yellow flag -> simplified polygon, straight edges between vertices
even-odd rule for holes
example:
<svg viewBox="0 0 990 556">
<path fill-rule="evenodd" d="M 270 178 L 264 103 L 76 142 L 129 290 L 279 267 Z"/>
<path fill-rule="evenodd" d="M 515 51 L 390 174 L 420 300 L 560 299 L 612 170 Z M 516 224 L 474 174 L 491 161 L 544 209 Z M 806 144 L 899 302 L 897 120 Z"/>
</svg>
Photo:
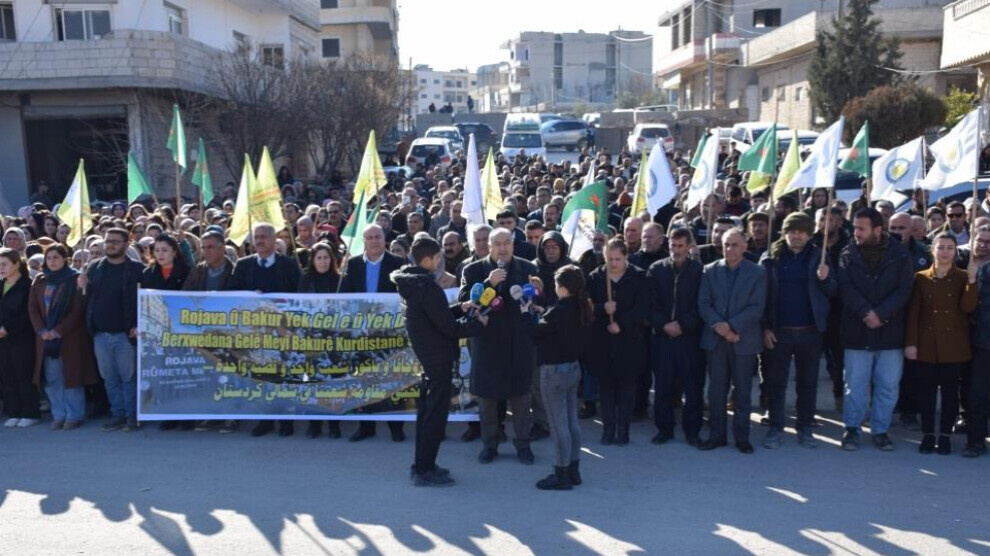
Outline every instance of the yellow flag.
<svg viewBox="0 0 990 556">
<path fill-rule="evenodd" d="M 255 187 L 256 177 L 248 155 L 244 154 L 245 159 L 236 202 L 228 237 L 238 246 L 242 245 L 250 232 L 252 216 L 249 211 L 248 192 Z"/>
<path fill-rule="evenodd" d="M 66 246 L 73 248 L 79 244 L 85 236 L 86 231 L 92 226 L 92 217 L 88 192 L 88 186 L 84 168 L 84 161 L 80 159 L 76 175 L 66 195 L 57 212 L 59 220 L 70 227 L 71 231 L 66 240 Z"/>
<path fill-rule="evenodd" d="M 773 193 L 773 198 L 779 198 L 795 190 L 797 188 L 791 188 L 790 183 L 794 178 L 802 162 L 799 155 L 798 132 L 793 130 L 792 135 L 792 139 L 778 175 L 776 184 Z"/>
<path fill-rule="evenodd" d="M 641 156 L 641 162 L 638 172 L 638 177 L 634 192 L 633 202 L 630 211 L 630 216 L 635 216 L 647 209 L 647 200 L 649 184 L 649 176 L 647 160 L 647 151 L 644 149 Z"/>
<path fill-rule="evenodd" d="M 502 210 L 503 202 L 500 186 L 494 163 L 493 149 L 490 147 L 485 166 L 481 174 L 481 178 L 485 219 L 495 221 L 498 213 Z"/>
<path fill-rule="evenodd" d="M 258 170 L 256 183 L 257 188 L 250 191 L 250 200 L 252 215 L 261 215 L 261 221 L 272 224 L 277 231 L 286 228 L 286 224 L 282 207 L 282 197 L 277 177 L 268 148 L 264 147 Z"/>
<path fill-rule="evenodd" d="M 364 153 L 359 173 L 355 185 L 353 196 L 353 204 L 357 206 L 362 192 L 367 189 L 367 197 L 369 198 L 374 195 L 388 182 L 378 155 L 374 130 L 370 130 L 369 136 Z"/>
</svg>

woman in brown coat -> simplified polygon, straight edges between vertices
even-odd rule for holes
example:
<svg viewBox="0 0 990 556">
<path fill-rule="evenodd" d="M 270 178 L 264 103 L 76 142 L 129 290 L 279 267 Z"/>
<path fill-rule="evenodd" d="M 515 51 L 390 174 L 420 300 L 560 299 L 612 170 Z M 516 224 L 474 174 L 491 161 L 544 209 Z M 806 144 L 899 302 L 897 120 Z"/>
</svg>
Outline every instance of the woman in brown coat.
<svg viewBox="0 0 990 556">
<path fill-rule="evenodd" d="M 36 334 L 34 382 L 37 386 L 43 383 L 50 402 L 53 417 L 52 430 L 70 430 L 80 427 L 85 415 L 85 386 L 97 383 L 97 377 L 90 335 L 85 326 L 85 305 L 76 285 L 77 272 L 69 266 L 69 252 L 63 244 L 53 244 L 46 247 L 43 273 L 36 277 L 31 288 L 28 305 L 29 315 Z"/>
<path fill-rule="evenodd" d="M 924 437 L 919 449 L 920 453 L 929 454 L 936 449 L 935 420 L 936 397 L 941 390 L 941 413 L 937 452 L 943 455 L 951 453 L 950 434 L 959 409 L 959 381 L 971 358 L 970 334 L 968 314 L 975 310 L 978 300 L 974 268 L 964 271 L 955 267 L 956 251 L 956 238 L 948 232 L 940 232 L 933 242 L 935 261 L 930 268 L 916 274 L 908 310 L 905 345 L 905 358 L 916 361 L 917 379 L 917 399 L 921 417 Z"/>
</svg>

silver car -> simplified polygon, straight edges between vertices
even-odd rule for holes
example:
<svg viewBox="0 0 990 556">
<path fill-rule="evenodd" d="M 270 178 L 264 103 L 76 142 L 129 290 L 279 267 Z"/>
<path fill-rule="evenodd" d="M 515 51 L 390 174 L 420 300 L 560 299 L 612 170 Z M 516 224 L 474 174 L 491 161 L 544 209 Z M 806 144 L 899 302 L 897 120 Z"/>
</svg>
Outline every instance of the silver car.
<svg viewBox="0 0 990 556">
<path fill-rule="evenodd" d="M 541 125 L 541 132 L 545 145 L 548 149 L 554 147 L 563 147 L 570 151 L 583 148 L 589 144 L 589 128 L 587 123 L 582 120 L 552 120 L 546 122 Z"/>
</svg>

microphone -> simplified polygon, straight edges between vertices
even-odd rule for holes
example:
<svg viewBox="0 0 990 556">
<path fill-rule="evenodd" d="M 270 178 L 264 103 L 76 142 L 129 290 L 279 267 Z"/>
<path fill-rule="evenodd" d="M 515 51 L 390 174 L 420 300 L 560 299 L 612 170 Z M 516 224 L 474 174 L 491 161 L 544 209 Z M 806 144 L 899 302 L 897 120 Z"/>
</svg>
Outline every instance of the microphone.
<svg viewBox="0 0 990 556">
<path fill-rule="evenodd" d="M 539 295 L 538 290 L 531 284 L 526 284 L 521 288 L 523 297 L 526 301 L 530 301 Z"/>
<path fill-rule="evenodd" d="M 497 298 L 497 294 L 493 288 L 485 288 L 482 294 L 479 299 L 479 304 L 483 307 L 479 314 L 486 315 L 490 310 L 490 305 L 493 300 Z"/>
<path fill-rule="evenodd" d="M 518 285 L 513 285 L 510 289 L 510 295 L 513 300 L 519 301 L 523 298 L 524 292 L 523 288 Z"/>
<path fill-rule="evenodd" d="M 476 304 L 480 304 L 481 298 L 484 292 L 484 286 L 480 283 L 475 283 L 472 287 L 470 293 L 470 301 Z M 477 310 L 473 308 L 468 312 L 468 317 L 474 317 Z"/>
<path fill-rule="evenodd" d="M 497 312 L 504 308 L 504 303 L 503 299 L 499 296 L 494 298 L 491 302 L 490 306 L 490 310 Z"/>
<path fill-rule="evenodd" d="M 506 261 L 499 260 L 496 262 L 498 270 L 505 270 L 506 265 Z M 499 292 L 504 292 L 504 286 L 501 284 L 505 284 L 507 281 L 507 277 L 499 286 Z"/>
</svg>

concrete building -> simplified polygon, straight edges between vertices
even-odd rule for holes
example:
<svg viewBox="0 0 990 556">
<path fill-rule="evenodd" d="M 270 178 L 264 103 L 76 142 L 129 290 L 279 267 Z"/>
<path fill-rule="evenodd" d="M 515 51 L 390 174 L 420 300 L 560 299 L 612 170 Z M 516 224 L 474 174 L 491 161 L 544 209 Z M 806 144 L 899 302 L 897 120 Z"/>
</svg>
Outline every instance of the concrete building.
<svg viewBox="0 0 990 556">
<path fill-rule="evenodd" d="M 690 0 L 660 15 L 655 50 L 655 84 L 667 94 L 668 100 L 682 109 L 722 109 L 745 108 L 752 120 L 777 120 L 796 129 L 807 129 L 821 125 L 812 114 L 807 75 L 816 42 L 815 31 L 830 28 L 842 2 L 838 0 L 783 0 L 755 3 L 712 3 L 701 0 Z M 942 34 L 941 10 L 946 0 L 886 0 L 877 6 L 876 14 L 882 21 L 882 32 L 900 38 L 903 57 L 900 65 L 909 70 L 937 70 Z M 924 74 L 918 81 L 937 94 L 942 94 L 953 84 L 964 85 L 972 80 L 972 72 L 963 71 L 958 74 Z"/>
<path fill-rule="evenodd" d="M 468 112 L 467 99 L 473 89 L 477 87 L 477 76 L 466 69 L 456 69 L 449 71 L 436 71 L 427 65 L 418 65 L 413 68 L 414 83 L 417 90 L 417 113 L 427 113 L 429 106 L 432 102 L 438 111 L 445 105 L 450 104 L 457 113 Z"/>
<path fill-rule="evenodd" d="M 579 32 L 573 33 L 525 32 L 501 46 L 509 53 L 509 62 L 497 66 L 498 77 L 490 77 L 479 95 L 484 98 L 482 105 L 487 109 L 504 111 L 538 106 L 561 111 L 577 104 L 614 104 L 617 98 L 625 92 L 643 92 L 651 89 L 652 49 L 652 37 L 638 31 L 614 31 L 607 34 Z M 490 73 L 497 71 L 493 66 L 486 69 Z"/>
<path fill-rule="evenodd" d="M 165 146 L 169 123 L 170 97 L 181 93 L 214 94 L 214 65 L 221 52 L 250 45 L 265 62 L 278 66 L 288 59 L 314 57 L 318 47 L 319 17 L 318 0 L 175 0 L 148 2 L 93 0 L 86 3 L 42 0 L 0 1 L 0 12 L 3 16 L 4 41 L 0 41 L 0 202 L 14 207 L 26 204 L 39 182 L 48 182 L 57 201 L 65 193 L 80 158 L 86 159 L 92 199 L 119 199 L 126 196 L 126 153 L 133 150 L 160 197 L 174 198 L 172 162 Z M 191 149 L 199 137 L 195 121 L 186 121 L 186 132 Z M 213 163 L 214 181 L 220 188 L 225 180 L 220 164 Z M 184 195 L 192 198 L 193 190 L 186 177 Z"/>
<path fill-rule="evenodd" d="M 484 113 L 504 111 L 507 107 L 509 102 L 508 84 L 509 80 L 509 65 L 506 61 L 500 63 L 483 65 L 479 67 L 476 73 L 477 87 L 470 92 L 476 103 L 475 111 Z"/>
<path fill-rule="evenodd" d="M 974 68 L 978 69 L 978 88 L 982 102 L 990 102 L 990 3 L 986 0 L 961 0 L 944 6 L 943 15 L 943 39 L 940 64 L 943 69 Z"/>
<path fill-rule="evenodd" d="M 326 59 L 345 58 L 356 53 L 366 53 L 389 57 L 398 62 L 398 12 L 396 0 L 318 0 L 320 11 L 319 15 L 320 31 L 320 56 Z"/>
</svg>

